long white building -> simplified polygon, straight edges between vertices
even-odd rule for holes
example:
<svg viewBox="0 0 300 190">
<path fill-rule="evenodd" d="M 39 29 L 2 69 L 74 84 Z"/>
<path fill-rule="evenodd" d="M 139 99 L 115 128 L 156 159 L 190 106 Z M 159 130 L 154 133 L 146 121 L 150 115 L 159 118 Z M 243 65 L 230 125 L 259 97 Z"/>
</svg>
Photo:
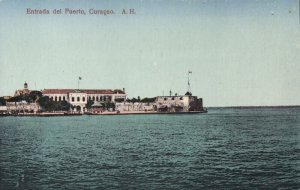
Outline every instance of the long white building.
<svg viewBox="0 0 300 190">
<path fill-rule="evenodd" d="M 74 111 L 79 111 L 79 108 L 81 112 L 86 111 L 86 105 L 88 100 L 92 100 L 95 102 L 108 102 L 115 103 L 116 101 L 120 102 L 121 101 L 125 101 L 127 97 L 127 96 L 124 91 L 120 90 L 102 89 L 79 89 L 81 90 L 73 89 L 43 89 L 42 92 L 43 96 L 47 96 L 53 100 L 56 101 L 66 101 L 70 103 L 74 108 Z"/>
</svg>

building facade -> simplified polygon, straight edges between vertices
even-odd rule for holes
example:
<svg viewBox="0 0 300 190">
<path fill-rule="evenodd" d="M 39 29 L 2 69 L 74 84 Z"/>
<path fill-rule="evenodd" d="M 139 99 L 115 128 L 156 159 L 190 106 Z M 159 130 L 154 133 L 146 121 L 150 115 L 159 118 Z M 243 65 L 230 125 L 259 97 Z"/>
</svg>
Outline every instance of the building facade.
<svg viewBox="0 0 300 190">
<path fill-rule="evenodd" d="M 155 101 L 156 103 L 156 110 L 160 112 L 166 112 L 164 111 L 173 112 L 178 112 L 197 111 L 202 111 L 203 109 L 203 103 L 202 98 L 197 99 L 199 98 L 197 96 L 187 95 L 184 95 L 180 96 L 158 96 Z"/>
<path fill-rule="evenodd" d="M 78 111 L 82 112 L 86 111 L 86 105 L 88 101 L 88 100 L 92 100 L 95 102 L 101 102 L 110 103 L 121 102 L 126 100 L 127 96 L 124 91 L 126 90 L 122 90 L 98 89 L 79 89 L 81 90 L 73 89 L 43 89 L 42 92 L 43 96 L 47 96 L 54 101 L 65 101 L 69 102 L 72 106 L 73 107 L 73 111 Z"/>
<path fill-rule="evenodd" d="M 24 86 L 24 88 L 22 89 L 17 89 L 15 92 L 14 96 L 19 96 L 27 94 L 31 93 L 30 92 L 29 88 L 28 90 L 28 85 L 25 81 Z"/>
</svg>

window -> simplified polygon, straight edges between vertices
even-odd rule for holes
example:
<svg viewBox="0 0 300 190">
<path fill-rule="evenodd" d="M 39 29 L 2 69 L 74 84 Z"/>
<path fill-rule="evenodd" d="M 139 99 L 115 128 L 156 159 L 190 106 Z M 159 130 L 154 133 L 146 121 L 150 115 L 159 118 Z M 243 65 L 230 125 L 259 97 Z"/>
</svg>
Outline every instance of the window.
<svg viewBox="0 0 300 190">
<path fill-rule="evenodd" d="M 85 97 L 84 98 L 83 96 L 82 101 L 85 102 Z"/>
<path fill-rule="evenodd" d="M 174 100 L 174 97 L 172 97 L 172 100 Z"/>
<path fill-rule="evenodd" d="M 55 96 L 55 101 L 57 101 L 57 96 Z"/>
<path fill-rule="evenodd" d="M 81 101 L 80 100 L 80 97 L 77 97 L 77 102 Z"/>
<path fill-rule="evenodd" d="M 75 101 L 73 96 L 72 98 L 72 102 L 74 102 Z"/>
<path fill-rule="evenodd" d="M 89 100 L 91 100 L 91 97 L 89 95 Z"/>
<path fill-rule="evenodd" d="M 100 101 L 103 101 L 103 97 L 101 95 L 100 97 Z"/>
<path fill-rule="evenodd" d="M 95 96 L 93 96 L 93 101 L 95 101 Z"/>
<path fill-rule="evenodd" d="M 99 97 L 97 95 L 96 100 L 97 101 L 99 101 Z"/>
<path fill-rule="evenodd" d="M 167 99 L 168 98 L 164 98 L 165 102 Z"/>
<path fill-rule="evenodd" d="M 61 95 L 59 98 L 59 101 L 61 101 Z"/>
<path fill-rule="evenodd" d="M 180 97 L 180 100 L 183 100 L 183 97 Z"/>
<path fill-rule="evenodd" d="M 63 101 L 65 101 L 65 96 L 63 96 Z"/>
</svg>

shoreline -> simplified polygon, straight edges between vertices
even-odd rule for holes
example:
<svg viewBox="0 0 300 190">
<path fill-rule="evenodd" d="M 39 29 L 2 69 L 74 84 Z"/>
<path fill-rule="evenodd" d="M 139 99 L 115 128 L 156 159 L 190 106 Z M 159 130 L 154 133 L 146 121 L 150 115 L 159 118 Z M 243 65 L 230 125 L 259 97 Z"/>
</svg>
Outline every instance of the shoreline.
<svg viewBox="0 0 300 190">
<path fill-rule="evenodd" d="M 116 111 L 112 112 L 92 113 L 65 113 L 67 112 L 51 113 L 46 112 L 44 113 L 32 113 L 12 114 L 0 114 L 0 118 L 1 116 L 6 117 L 10 116 L 17 117 L 60 117 L 66 116 L 64 117 L 73 116 L 81 116 L 85 115 L 92 116 L 103 115 L 107 116 L 118 115 L 147 115 L 152 114 L 150 115 L 157 114 L 196 114 L 207 113 L 207 110 L 201 110 L 203 111 L 199 111 L 179 112 L 167 112 L 147 111 L 134 111 L 118 112 Z"/>
</svg>

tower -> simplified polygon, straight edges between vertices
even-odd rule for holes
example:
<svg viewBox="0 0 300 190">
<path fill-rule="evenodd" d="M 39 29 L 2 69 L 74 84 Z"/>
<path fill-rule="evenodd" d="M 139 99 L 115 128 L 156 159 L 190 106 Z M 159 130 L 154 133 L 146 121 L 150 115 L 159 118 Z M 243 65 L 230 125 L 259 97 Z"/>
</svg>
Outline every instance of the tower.
<svg viewBox="0 0 300 190">
<path fill-rule="evenodd" d="M 28 85 L 25 81 L 24 85 L 24 89 L 28 89 Z"/>
</svg>

